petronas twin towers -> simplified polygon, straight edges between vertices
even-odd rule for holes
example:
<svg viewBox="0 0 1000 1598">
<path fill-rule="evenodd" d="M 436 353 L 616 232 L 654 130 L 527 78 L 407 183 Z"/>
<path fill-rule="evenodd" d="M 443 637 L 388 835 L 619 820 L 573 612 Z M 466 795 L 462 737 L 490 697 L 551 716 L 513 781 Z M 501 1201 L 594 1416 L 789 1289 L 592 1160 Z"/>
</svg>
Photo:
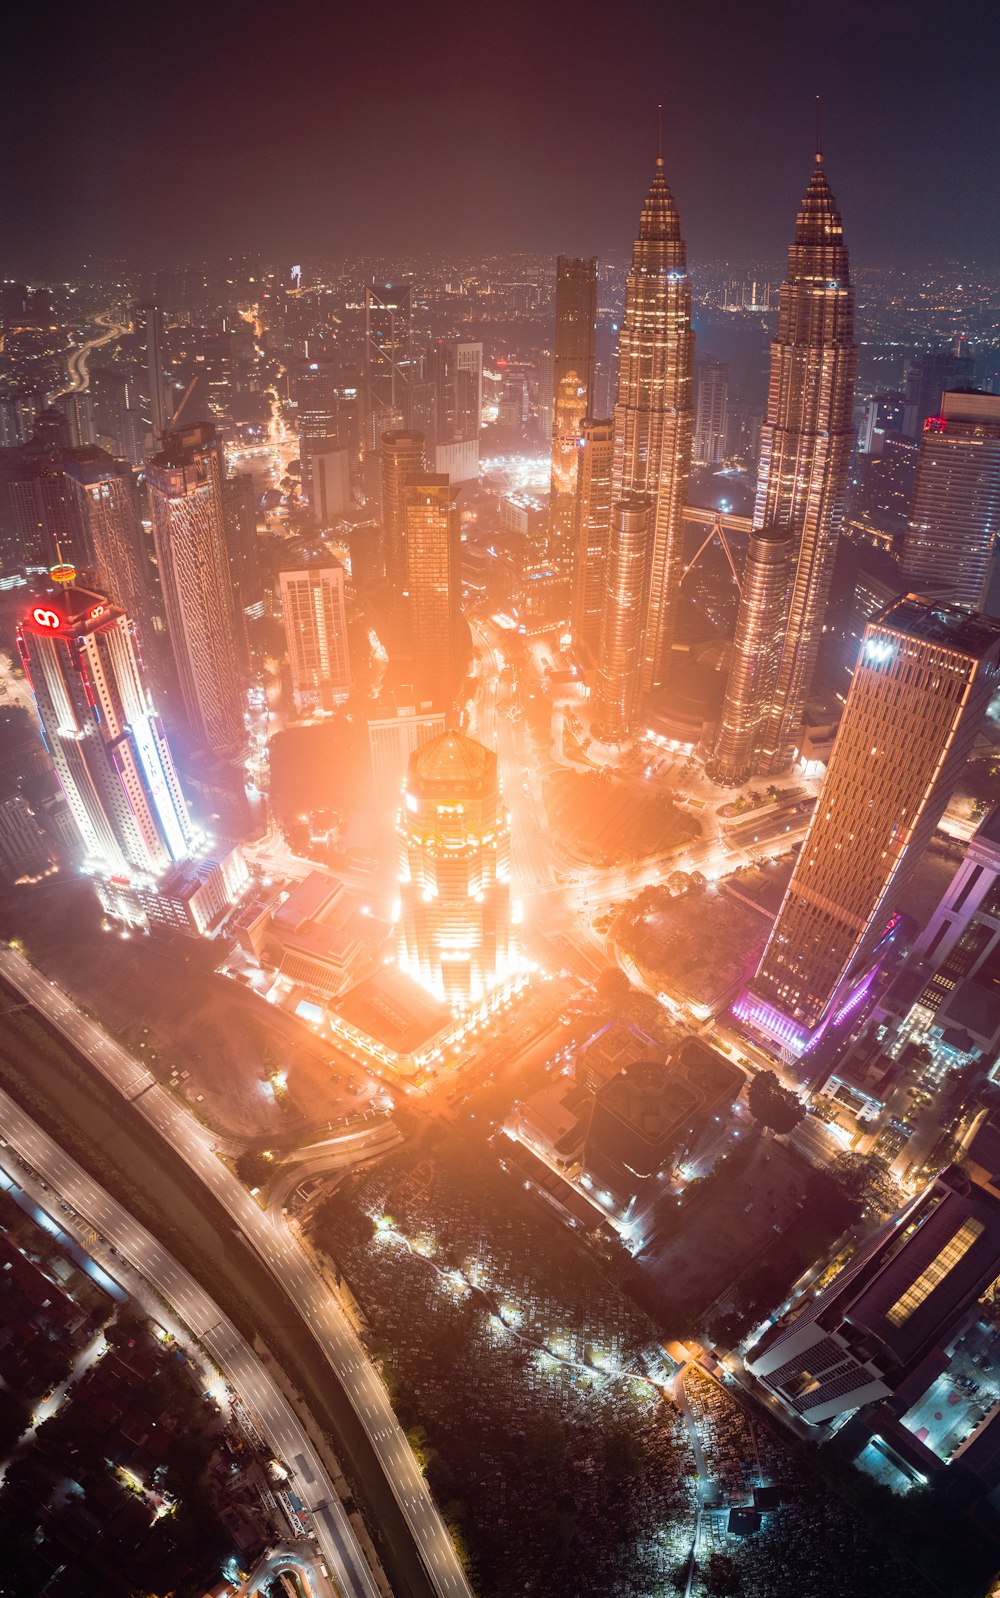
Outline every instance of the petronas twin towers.
<svg viewBox="0 0 1000 1598">
<path fill-rule="evenodd" d="M 856 354 L 853 338 L 853 299 L 841 220 L 818 153 L 813 174 L 799 209 L 771 354 L 768 400 L 762 435 L 755 506 L 724 708 L 709 772 L 720 782 L 737 785 L 753 776 L 783 770 L 792 758 L 817 658 L 846 486 L 853 433 L 851 420 Z M 642 698 L 663 685 L 675 639 L 679 590 L 683 574 L 683 523 L 693 438 L 693 345 L 690 285 L 678 214 L 659 156 L 633 248 L 620 338 L 617 399 L 614 414 L 610 533 L 606 563 L 606 595 L 594 708 L 594 730 L 605 739 L 620 740 L 632 731 Z"/>
</svg>

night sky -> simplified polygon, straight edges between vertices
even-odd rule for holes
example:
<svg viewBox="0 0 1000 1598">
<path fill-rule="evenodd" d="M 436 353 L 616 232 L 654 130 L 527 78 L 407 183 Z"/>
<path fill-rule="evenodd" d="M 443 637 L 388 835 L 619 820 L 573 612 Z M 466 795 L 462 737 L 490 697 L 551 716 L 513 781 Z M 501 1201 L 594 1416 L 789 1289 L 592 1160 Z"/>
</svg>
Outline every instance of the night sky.
<svg viewBox="0 0 1000 1598">
<path fill-rule="evenodd" d="M 621 253 L 629 244 L 655 148 L 655 104 L 663 99 L 667 165 L 692 259 L 780 258 L 811 161 L 814 94 L 821 93 L 828 169 L 856 263 L 917 265 L 933 259 L 999 265 L 1000 9 L 994 0 L 732 0 L 480 5 L 331 0 L 328 5 L 224 3 L 45 6 L 28 0 L 5 19 L 0 269 L 70 269 L 89 252 L 157 265 L 255 250 L 292 261 L 316 255 L 470 253 L 523 249 Z"/>
</svg>

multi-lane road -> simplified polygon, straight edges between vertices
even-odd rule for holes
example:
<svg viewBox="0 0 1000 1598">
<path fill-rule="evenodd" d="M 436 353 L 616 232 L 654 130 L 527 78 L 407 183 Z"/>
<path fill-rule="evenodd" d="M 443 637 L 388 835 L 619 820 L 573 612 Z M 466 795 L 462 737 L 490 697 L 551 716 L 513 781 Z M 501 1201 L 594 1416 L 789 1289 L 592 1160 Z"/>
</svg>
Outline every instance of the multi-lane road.
<svg viewBox="0 0 1000 1598">
<path fill-rule="evenodd" d="M 471 1598 L 471 1589 L 453 1543 L 382 1384 L 352 1326 L 306 1252 L 279 1215 L 266 1214 L 214 1152 L 213 1135 L 142 1066 L 12 948 L 1 947 L 0 975 L 52 1023 L 166 1140 L 221 1203 L 240 1232 L 293 1301 L 356 1412 L 406 1522 L 427 1577 L 440 1598 Z"/>
<path fill-rule="evenodd" d="M 7 1146 L 0 1148 L 0 1164 L 15 1183 L 44 1208 L 57 1194 L 115 1254 L 101 1263 L 108 1275 L 117 1275 L 124 1290 L 135 1292 L 136 1274 L 151 1285 L 205 1350 L 250 1410 L 267 1442 L 288 1471 L 297 1494 L 310 1513 L 320 1549 L 345 1598 L 377 1598 L 378 1589 L 339 1498 L 302 1424 L 263 1365 L 208 1293 L 163 1246 L 62 1149 L 4 1092 L 0 1089 L 0 1127 Z M 39 1194 L 33 1190 L 42 1184 L 24 1173 L 14 1156 L 24 1159 L 48 1189 Z M 52 1220 L 68 1231 L 71 1225 L 52 1204 Z"/>
<path fill-rule="evenodd" d="M 89 359 L 93 350 L 114 341 L 127 333 L 128 329 L 125 325 L 117 322 L 109 311 L 93 318 L 105 331 L 71 350 L 67 358 L 68 381 L 65 387 L 52 396 L 53 399 L 69 393 L 86 391 L 89 387 Z"/>
</svg>

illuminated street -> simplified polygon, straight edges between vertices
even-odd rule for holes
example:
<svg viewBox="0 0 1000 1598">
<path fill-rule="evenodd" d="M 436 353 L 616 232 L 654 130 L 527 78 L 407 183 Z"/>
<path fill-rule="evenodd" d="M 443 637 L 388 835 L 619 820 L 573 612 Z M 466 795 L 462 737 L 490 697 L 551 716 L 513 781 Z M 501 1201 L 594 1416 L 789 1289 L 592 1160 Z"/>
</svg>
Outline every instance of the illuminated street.
<svg viewBox="0 0 1000 1598">
<path fill-rule="evenodd" d="M 363 1424 L 414 1538 L 429 1579 L 439 1595 L 464 1594 L 470 1591 L 452 1542 L 429 1493 L 406 1438 L 393 1413 L 384 1388 L 344 1314 L 281 1219 L 265 1214 L 213 1152 L 213 1136 L 134 1060 L 11 949 L 1 949 L 0 974 L 29 1000 L 42 1006 L 48 1017 L 137 1110 L 187 1161 L 199 1179 L 215 1193 L 265 1263 L 291 1295 Z"/>
</svg>

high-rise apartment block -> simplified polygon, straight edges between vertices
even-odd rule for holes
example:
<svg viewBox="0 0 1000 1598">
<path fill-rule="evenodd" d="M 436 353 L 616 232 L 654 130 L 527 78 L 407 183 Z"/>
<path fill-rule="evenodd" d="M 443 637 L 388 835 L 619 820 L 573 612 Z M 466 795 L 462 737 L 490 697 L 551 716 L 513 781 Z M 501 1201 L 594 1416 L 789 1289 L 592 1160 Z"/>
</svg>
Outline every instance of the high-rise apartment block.
<svg viewBox="0 0 1000 1598">
<path fill-rule="evenodd" d="M 572 560 L 578 443 L 584 418 L 592 414 L 595 354 L 597 261 L 559 256 L 556 263 L 555 318 L 552 379 L 552 456 L 550 513 L 551 519 L 550 558 L 567 570 Z"/>
<path fill-rule="evenodd" d="M 575 647 L 586 651 L 592 660 L 597 660 L 606 603 L 608 547 L 611 529 L 611 500 L 614 428 L 611 421 L 584 419 L 575 447 L 578 455 L 574 511 L 574 562 L 571 607 L 571 632 Z"/>
<path fill-rule="evenodd" d="M 870 960 L 902 891 L 940 819 L 1000 680 L 1000 622 L 957 607 L 933 605 L 907 594 L 867 626 L 841 724 L 809 829 L 756 975 L 735 1014 L 793 1054 L 801 1054 L 825 1024 L 835 1019 L 870 974 Z"/>
<path fill-rule="evenodd" d="M 728 417 L 728 389 L 729 369 L 727 364 L 713 359 L 707 359 L 698 363 L 693 452 L 693 463 L 700 466 L 718 466 L 724 458 Z"/>
<path fill-rule="evenodd" d="M 129 469 L 98 447 L 92 447 L 69 452 L 63 460 L 63 471 L 88 530 L 87 539 L 98 584 L 113 595 L 138 629 L 140 645 L 151 646 L 150 599 L 143 531 L 135 486 Z"/>
<path fill-rule="evenodd" d="M 410 478 L 406 491 L 405 525 L 406 587 L 414 681 L 419 699 L 430 700 L 437 709 L 449 706 L 456 691 L 461 648 L 461 555 L 460 514 L 453 490 L 446 475 L 423 473 Z"/>
<path fill-rule="evenodd" d="M 992 573 L 995 541 L 1000 527 L 1000 395 L 959 388 L 942 394 L 939 415 L 926 418 L 919 446 L 914 494 L 901 562 L 908 582 L 922 592 L 977 609 L 984 607 Z"/>
<path fill-rule="evenodd" d="M 340 562 L 325 551 L 303 551 L 293 569 L 282 569 L 279 574 L 281 601 L 288 648 L 293 698 L 298 709 L 321 707 L 329 709 L 349 695 L 350 683 L 344 586 L 345 574 Z"/>
<path fill-rule="evenodd" d="M 407 576 L 406 533 L 406 508 L 409 479 L 423 472 L 425 465 L 425 438 L 423 433 L 415 431 L 396 431 L 383 434 L 381 441 L 381 506 L 385 578 L 395 599 L 399 599 L 406 590 Z"/>
<path fill-rule="evenodd" d="M 605 650 L 595 701 L 595 720 L 608 736 L 623 737 L 631 730 L 641 694 L 661 687 L 674 638 L 679 591 L 683 572 L 683 507 L 686 499 L 692 448 L 693 334 L 691 330 L 691 291 L 677 209 L 658 155 L 651 187 L 644 202 L 626 285 L 624 314 L 619 338 L 612 502 L 632 504 L 636 495 L 650 499 L 650 534 L 641 594 L 641 633 L 639 673 L 635 682 L 621 680 L 621 672 L 632 669 L 633 648 L 620 648 L 620 640 L 632 631 L 631 617 L 624 612 L 637 601 L 631 559 L 616 560 L 615 543 L 623 524 L 611 525 L 604 633 L 614 646 Z M 627 530 L 632 541 L 637 530 L 633 514 Z"/>
<path fill-rule="evenodd" d="M 780 290 L 777 336 L 772 344 L 767 410 L 762 434 L 753 524 L 756 529 L 790 529 L 796 541 L 790 568 L 782 652 L 775 677 L 761 681 L 762 702 L 745 717 L 741 737 L 733 737 L 744 713 L 739 701 L 754 673 L 753 663 L 768 647 L 759 635 L 769 622 L 755 611 L 749 584 L 741 596 L 740 650 L 734 652 L 715 767 L 719 782 L 744 781 L 743 773 L 776 773 L 788 767 L 799 735 L 822 634 L 853 445 L 852 409 L 856 354 L 853 338 L 853 297 L 841 218 L 817 153 L 814 173 L 798 212 L 795 239 L 789 251 L 786 278 Z"/>
<path fill-rule="evenodd" d="M 136 379 L 129 389 L 129 440 L 133 465 L 141 465 L 150 443 L 157 448 L 170 418 L 171 405 L 164 367 L 164 333 L 162 311 L 154 302 L 135 304 L 132 314 L 132 324 L 138 364 Z"/>
<path fill-rule="evenodd" d="M 161 450 L 147 463 L 147 478 L 158 567 L 170 637 L 186 714 L 192 735 L 203 749 L 217 755 L 236 754 L 244 744 L 240 628 L 229 557 L 225 508 L 225 466 L 214 428 L 207 423 L 177 427 L 163 439 Z"/>
<path fill-rule="evenodd" d="M 510 894 L 510 822 L 503 800 L 495 754 L 459 732 L 448 731 L 412 754 L 398 826 L 399 880 L 398 960 L 403 971 L 443 1002 L 460 1009 L 488 1002 L 514 975 L 517 964 L 517 937 Z"/>
<path fill-rule="evenodd" d="M 955 1165 L 944 1170 L 868 1240 L 824 1289 L 800 1302 L 767 1333 L 748 1358 L 748 1370 L 796 1415 L 814 1426 L 909 1390 L 914 1397 L 947 1365 L 945 1353 L 1000 1272 L 1000 1190 L 990 1182 L 976 1180 Z"/>
</svg>

